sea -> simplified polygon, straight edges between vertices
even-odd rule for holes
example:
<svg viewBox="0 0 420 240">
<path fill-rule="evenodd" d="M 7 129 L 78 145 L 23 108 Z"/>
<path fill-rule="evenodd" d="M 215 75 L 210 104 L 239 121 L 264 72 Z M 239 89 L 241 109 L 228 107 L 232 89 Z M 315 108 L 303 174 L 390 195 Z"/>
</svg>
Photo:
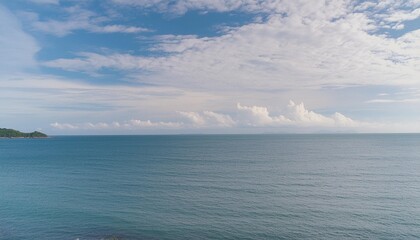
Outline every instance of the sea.
<svg viewBox="0 0 420 240">
<path fill-rule="evenodd" d="M 193 135 L 119 136 L 54 136 L 44 139 L 0 139 L 0 240 L 126 240 L 151 239 L 420 239 L 420 134 L 267 134 L 263 135 Z"/>
</svg>

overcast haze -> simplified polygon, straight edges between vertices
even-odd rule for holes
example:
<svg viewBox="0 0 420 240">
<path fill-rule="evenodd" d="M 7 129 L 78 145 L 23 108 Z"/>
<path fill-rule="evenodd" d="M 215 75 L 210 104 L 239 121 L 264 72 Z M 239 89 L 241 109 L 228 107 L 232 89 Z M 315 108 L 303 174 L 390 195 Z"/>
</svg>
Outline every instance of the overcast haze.
<svg viewBox="0 0 420 240">
<path fill-rule="evenodd" d="M 128 134 L 203 133 L 275 133 L 352 132 L 420 132 L 420 0 L 364 1 L 334 0 L 325 1 L 275 0 L 152 0 L 70 0 L 21 0 L 11 1 L 1 0 L 0 5 L 0 127 L 14 128 L 25 131 L 41 130 L 50 134 Z"/>
</svg>

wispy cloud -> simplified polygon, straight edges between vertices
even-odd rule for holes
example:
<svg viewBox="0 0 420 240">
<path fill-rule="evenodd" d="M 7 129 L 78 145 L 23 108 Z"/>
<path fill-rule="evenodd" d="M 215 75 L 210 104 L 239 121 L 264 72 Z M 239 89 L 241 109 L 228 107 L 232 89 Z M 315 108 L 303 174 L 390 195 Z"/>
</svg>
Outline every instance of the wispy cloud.
<svg viewBox="0 0 420 240">
<path fill-rule="evenodd" d="M 144 0 L 136 1 L 138 0 L 112 0 L 112 2 L 122 5 L 138 7 L 144 9 L 150 9 L 154 11 L 167 12 L 173 14 L 180 15 L 184 14 L 190 10 L 205 10 L 212 11 L 225 12 L 247 7 L 255 7 L 259 5 L 262 1 L 249 1 L 215 0 L 202 0 L 198 1 L 184 0 L 176 0 L 171 2 L 163 0 L 154 0 L 150 1 Z"/>
<path fill-rule="evenodd" d="M 363 2 L 359 4 L 355 7 L 355 10 L 359 10 L 363 12 L 367 12 L 376 23 L 379 28 L 403 29 L 404 27 L 403 22 L 416 19 L 420 17 L 420 10 L 419 12 L 420 3 L 416 0 L 399 0 L 395 1 L 369 1 Z"/>
<path fill-rule="evenodd" d="M 50 4 L 57 5 L 59 4 L 59 0 L 28 0 L 31 2 L 39 4 Z"/>
<path fill-rule="evenodd" d="M 21 25 L 18 19 L 8 10 L 0 5 L 0 75 L 22 71 L 26 69 L 35 67 L 37 63 L 34 56 L 40 49 L 40 48 L 35 39 L 21 29 Z"/>
<path fill-rule="evenodd" d="M 26 12 L 22 12 L 21 15 L 26 17 L 34 29 L 40 31 L 62 37 L 70 34 L 78 30 L 83 30 L 95 33 L 134 33 L 149 32 L 150 30 L 146 28 L 135 26 L 129 26 L 118 24 L 110 24 L 110 17 L 102 16 L 92 11 L 76 6 L 71 6 L 59 11 L 64 11 L 64 16 L 67 16 L 62 20 L 50 19 L 41 21 L 36 13 Z"/>
<path fill-rule="evenodd" d="M 366 101 L 366 103 L 376 103 L 383 104 L 394 103 L 413 104 L 420 103 L 420 89 L 416 88 L 409 88 L 402 91 L 400 91 L 392 93 L 382 93 L 378 94 L 378 98 L 371 99 Z"/>
<path fill-rule="evenodd" d="M 368 103 L 416 103 L 420 102 L 420 98 L 412 98 L 410 99 L 373 99 L 366 102 Z"/>
<path fill-rule="evenodd" d="M 419 85 L 420 74 L 419 63 L 420 50 L 418 46 L 420 39 L 420 30 L 413 31 L 395 39 L 375 32 L 381 27 L 376 22 L 377 15 L 371 15 L 367 12 L 354 11 L 352 4 L 339 0 L 326 3 L 291 1 L 279 2 L 273 0 L 267 9 L 279 8 L 281 13 L 271 13 L 267 20 L 232 28 L 220 36 L 212 37 L 199 37 L 192 35 L 182 36 L 172 35 L 154 36 L 153 39 L 158 39 L 150 50 L 163 52 L 165 54 L 151 57 L 126 53 L 102 54 L 90 52 L 79 53 L 73 58 L 62 58 L 46 62 L 46 66 L 73 71 L 98 72 L 108 69 L 119 70 L 131 78 L 142 82 L 168 84 L 179 87 L 211 88 L 215 89 L 238 88 L 250 89 L 311 88 L 323 86 L 378 85 Z M 260 2 L 252 9 L 265 8 L 266 3 Z"/>
<path fill-rule="evenodd" d="M 91 123 L 89 122 L 80 124 L 60 123 L 56 122 L 49 125 L 52 127 L 61 130 L 110 130 L 110 129 L 114 130 L 123 129 L 127 130 L 138 129 L 150 128 L 165 129 L 176 129 L 181 127 L 183 123 L 173 122 L 155 122 L 148 120 L 144 120 L 132 119 L 134 120 L 127 121 L 120 123 L 121 122 L 104 123 L 106 122 Z"/>
<path fill-rule="evenodd" d="M 111 0 L 115 3 L 124 6 L 132 6 L 137 7 L 142 10 L 149 9 L 155 11 L 177 15 L 182 15 L 189 11 L 214 11 L 219 12 L 240 11 L 254 13 L 259 13 L 263 12 L 271 15 L 278 14 L 294 14 L 298 11 L 306 15 L 313 15 L 315 12 L 317 18 L 340 18 L 344 17 L 351 11 L 367 14 L 374 20 L 377 28 L 394 28 L 403 27 L 402 22 L 418 18 L 420 14 L 419 9 L 420 3 L 416 0 L 406 0 L 384 1 L 380 0 L 364 1 L 350 1 L 344 0 L 324 1 L 311 1 L 297 0 L 293 1 L 275 0 L 244 0 L 240 1 L 232 0 L 176 0 L 172 1 L 158 0 L 149 1 L 137 0 Z M 312 17 L 311 20 L 317 20 Z"/>
</svg>

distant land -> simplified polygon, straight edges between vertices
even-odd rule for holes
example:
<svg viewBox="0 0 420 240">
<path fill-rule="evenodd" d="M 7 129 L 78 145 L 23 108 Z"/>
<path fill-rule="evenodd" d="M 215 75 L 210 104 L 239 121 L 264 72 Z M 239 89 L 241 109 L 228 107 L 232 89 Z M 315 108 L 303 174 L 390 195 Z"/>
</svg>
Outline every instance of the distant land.
<svg viewBox="0 0 420 240">
<path fill-rule="evenodd" d="M 0 138 L 44 138 L 48 137 L 47 135 L 41 132 L 36 131 L 29 133 L 25 133 L 12 129 L 0 128 Z"/>
</svg>

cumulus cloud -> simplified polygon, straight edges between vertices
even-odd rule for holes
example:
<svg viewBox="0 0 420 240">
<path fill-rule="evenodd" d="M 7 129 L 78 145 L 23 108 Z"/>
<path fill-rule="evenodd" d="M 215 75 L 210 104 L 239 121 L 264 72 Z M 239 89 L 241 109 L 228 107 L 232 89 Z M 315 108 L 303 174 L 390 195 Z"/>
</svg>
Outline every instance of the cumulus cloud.
<svg viewBox="0 0 420 240">
<path fill-rule="evenodd" d="M 97 123 L 72 124 L 66 123 L 52 123 L 51 127 L 62 130 L 91 129 L 142 129 L 146 128 L 165 129 L 186 129 L 226 128 L 253 127 L 303 127 L 317 129 L 345 129 L 349 130 L 354 129 L 370 127 L 374 126 L 374 124 L 356 121 L 337 112 L 330 116 L 326 116 L 306 109 L 303 103 L 296 104 L 291 100 L 284 114 L 273 116 L 266 107 L 256 106 L 244 106 L 238 103 L 236 110 L 232 115 L 224 114 L 211 111 L 193 112 L 178 112 L 179 115 L 187 121 L 172 121 L 168 122 L 160 121 L 155 122 L 148 120 L 131 120 L 120 123 L 120 122 L 105 123 L 101 122 Z"/>
<path fill-rule="evenodd" d="M 56 123 L 51 123 L 50 126 L 54 128 L 62 130 L 69 129 L 76 130 L 74 129 L 79 129 L 79 127 L 78 126 L 67 123 L 62 123 L 54 122 Z"/>
<path fill-rule="evenodd" d="M 289 112 L 290 110 L 289 114 L 294 121 L 304 123 L 325 124 L 329 124 L 333 118 L 329 118 L 322 115 L 306 109 L 303 103 L 297 104 L 296 104 L 292 101 L 291 100 L 288 106 Z"/>
<path fill-rule="evenodd" d="M 303 103 L 297 104 L 290 100 L 287 110 L 284 114 L 276 116 L 272 116 L 266 107 L 256 106 L 243 106 L 240 104 L 237 105 L 238 110 L 243 113 L 239 121 L 246 125 L 257 126 L 285 126 L 318 127 L 327 127 L 331 128 L 338 127 L 355 127 L 360 126 L 363 124 L 347 117 L 340 113 L 336 113 L 330 116 L 326 116 L 306 109 Z"/>
<path fill-rule="evenodd" d="M 202 112 L 177 112 L 181 115 L 186 118 L 190 121 L 194 127 L 204 127 L 208 126 L 225 127 L 230 127 L 235 125 L 236 123 L 229 115 L 218 113 L 211 111 L 204 111 Z"/>
<path fill-rule="evenodd" d="M 239 102 L 237 105 L 237 109 L 242 113 L 241 116 L 242 116 L 241 121 L 247 125 L 256 126 L 278 125 L 284 124 L 291 123 L 291 120 L 281 115 L 280 116 L 272 117 L 266 107 L 254 106 L 242 106 Z"/>
</svg>

